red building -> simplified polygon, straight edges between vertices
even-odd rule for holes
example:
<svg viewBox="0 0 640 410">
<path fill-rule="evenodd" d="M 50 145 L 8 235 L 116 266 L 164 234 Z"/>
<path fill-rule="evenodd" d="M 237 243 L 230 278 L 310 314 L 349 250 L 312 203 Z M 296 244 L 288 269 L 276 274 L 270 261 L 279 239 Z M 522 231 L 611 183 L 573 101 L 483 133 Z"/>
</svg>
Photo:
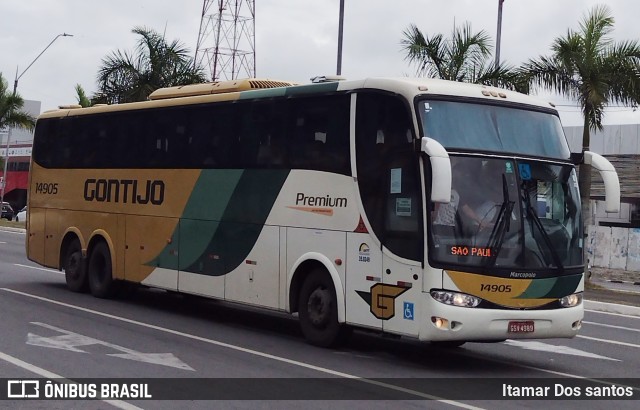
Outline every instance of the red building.
<svg viewBox="0 0 640 410">
<path fill-rule="evenodd" d="M 4 197 L 4 202 L 9 202 L 16 211 L 21 209 L 27 204 L 27 194 L 29 170 L 32 148 L 32 144 L 12 144 L 9 149 L 8 163 L 7 168 L 7 174 Z M 6 154 L 6 147 L 0 147 L 0 156 L 4 161 Z M 5 168 L 0 166 L 0 178 L 5 181 L 3 173 Z"/>
</svg>

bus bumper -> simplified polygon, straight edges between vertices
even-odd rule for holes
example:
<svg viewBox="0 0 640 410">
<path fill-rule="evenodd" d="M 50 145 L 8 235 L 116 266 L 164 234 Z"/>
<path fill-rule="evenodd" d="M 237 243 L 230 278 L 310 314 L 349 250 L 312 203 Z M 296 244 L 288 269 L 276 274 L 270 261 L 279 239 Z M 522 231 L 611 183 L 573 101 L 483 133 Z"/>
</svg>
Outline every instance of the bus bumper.
<svg viewBox="0 0 640 410">
<path fill-rule="evenodd" d="M 436 301 L 427 293 L 423 293 L 424 300 L 422 315 L 425 319 L 420 326 L 419 337 L 420 341 L 448 341 L 452 340 L 467 341 L 497 341 L 511 339 L 573 338 L 577 334 L 581 327 L 584 314 L 584 307 L 583 302 L 576 307 L 547 310 L 536 310 L 488 309 L 459 307 L 448 305 Z"/>
</svg>

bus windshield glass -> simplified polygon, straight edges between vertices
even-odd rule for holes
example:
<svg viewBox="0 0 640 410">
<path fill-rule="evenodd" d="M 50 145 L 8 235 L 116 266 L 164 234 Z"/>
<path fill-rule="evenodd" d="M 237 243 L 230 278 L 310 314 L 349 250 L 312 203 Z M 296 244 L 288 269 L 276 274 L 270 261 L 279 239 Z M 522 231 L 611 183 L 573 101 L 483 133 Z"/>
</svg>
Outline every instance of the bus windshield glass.
<svg viewBox="0 0 640 410">
<path fill-rule="evenodd" d="M 436 100 L 423 100 L 418 105 L 425 136 L 436 140 L 449 150 L 454 149 L 499 152 L 562 159 L 570 159 L 570 151 L 558 117 L 554 113 L 494 105 Z"/>
<path fill-rule="evenodd" d="M 548 273 L 569 268 L 580 268 L 582 264 L 582 251 L 583 245 L 579 198 L 576 173 L 572 166 L 525 160 L 498 158 L 485 158 L 455 155 L 451 156 L 452 168 L 452 198 L 449 204 L 436 204 L 429 217 L 429 255 L 432 262 L 446 268 L 458 266 L 465 267 L 508 269 L 512 271 L 538 271 Z"/>
</svg>

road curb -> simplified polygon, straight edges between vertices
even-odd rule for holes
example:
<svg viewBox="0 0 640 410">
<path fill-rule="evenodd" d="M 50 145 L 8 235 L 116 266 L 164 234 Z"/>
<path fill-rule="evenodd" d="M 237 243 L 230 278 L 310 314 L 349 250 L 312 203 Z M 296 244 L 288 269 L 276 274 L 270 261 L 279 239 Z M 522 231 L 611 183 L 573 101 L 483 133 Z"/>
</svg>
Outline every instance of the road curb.
<svg viewBox="0 0 640 410">
<path fill-rule="evenodd" d="M 640 316 L 640 307 L 611 303 L 594 301 L 584 300 L 585 309 L 589 310 L 593 310 L 602 312 L 613 313 L 635 316 Z"/>
</svg>

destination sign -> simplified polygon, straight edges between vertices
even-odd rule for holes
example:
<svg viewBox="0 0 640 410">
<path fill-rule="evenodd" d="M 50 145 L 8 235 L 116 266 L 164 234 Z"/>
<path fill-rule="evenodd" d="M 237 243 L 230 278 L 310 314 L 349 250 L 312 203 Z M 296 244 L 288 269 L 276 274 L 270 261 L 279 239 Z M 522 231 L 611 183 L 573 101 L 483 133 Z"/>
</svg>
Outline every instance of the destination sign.
<svg viewBox="0 0 640 410">
<path fill-rule="evenodd" d="M 491 247 L 461 246 L 452 246 L 450 249 L 451 255 L 460 256 L 467 256 L 488 257 L 492 257 Z"/>
</svg>

